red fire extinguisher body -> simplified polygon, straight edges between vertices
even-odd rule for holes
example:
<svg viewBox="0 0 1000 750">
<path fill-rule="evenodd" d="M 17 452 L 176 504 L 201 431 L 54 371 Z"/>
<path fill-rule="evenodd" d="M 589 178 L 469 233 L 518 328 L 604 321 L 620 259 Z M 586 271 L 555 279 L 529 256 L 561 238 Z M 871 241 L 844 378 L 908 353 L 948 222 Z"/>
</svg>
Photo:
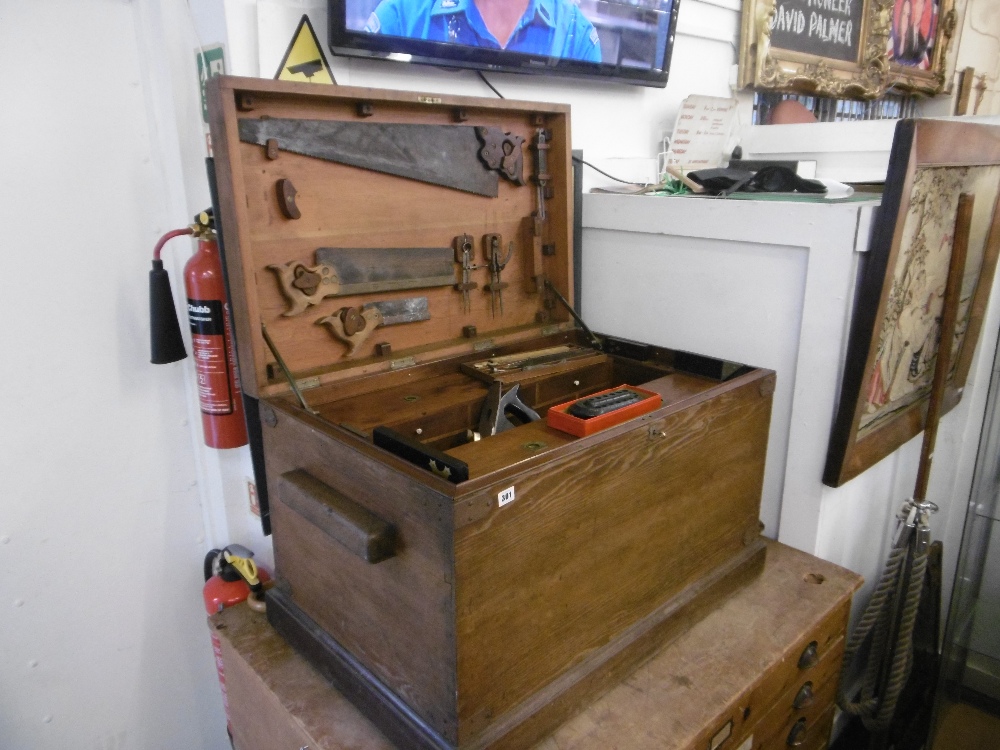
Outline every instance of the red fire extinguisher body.
<svg viewBox="0 0 1000 750">
<path fill-rule="evenodd" d="M 234 606 L 247 600 L 251 593 L 250 587 L 243 579 L 228 581 L 221 576 L 216 575 L 207 580 L 203 589 L 203 598 L 207 614 L 211 615 L 219 612 L 228 607 Z M 270 574 L 265 569 L 258 567 L 258 573 L 261 584 L 268 584 L 271 579 Z"/>
<path fill-rule="evenodd" d="M 216 549 L 209 552 L 205 560 L 206 582 L 203 588 L 203 598 L 207 614 L 212 615 L 248 600 L 259 603 L 254 608 L 258 611 L 262 611 L 263 599 L 252 595 L 252 590 L 262 593 L 264 585 L 270 582 L 271 577 L 265 569 L 252 564 L 249 569 L 228 564 L 226 560 L 233 560 L 232 556 L 226 557 L 231 550 L 240 557 L 235 558 L 236 564 L 247 563 L 253 553 L 238 545 L 232 545 L 223 551 Z M 211 630 L 211 640 L 227 723 L 227 731 L 232 739 L 232 731 L 221 639 L 216 632 Z M 250 580 L 253 586 L 239 574 L 240 570 L 251 572 L 253 576 Z M 209 575 L 212 569 L 220 570 L 214 575 Z"/>
<path fill-rule="evenodd" d="M 217 242 L 213 239 L 203 238 L 198 240 L 198 250 L 185 265 L 184 272 L 193 350 L 205 442 L 210 447 L 223 449 L 243 446 L 248 443 L 241 390 L 233 345 L 232 329 Z"/>
</svg>

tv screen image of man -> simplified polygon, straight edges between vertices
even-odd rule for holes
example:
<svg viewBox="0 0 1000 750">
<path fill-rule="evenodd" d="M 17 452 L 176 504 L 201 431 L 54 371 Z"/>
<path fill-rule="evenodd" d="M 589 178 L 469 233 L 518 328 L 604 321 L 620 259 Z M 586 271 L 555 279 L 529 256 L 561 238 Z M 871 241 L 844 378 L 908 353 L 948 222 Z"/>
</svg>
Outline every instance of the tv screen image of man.
<svg viewBox="0 0 1000 750">
<path fill-rule="evenodd" d="M 601 63 L 601 49 L 597 31 L 572 0 L 381 0 L 369 18 L 364 30 L 373 33 L 516 52 L 541 56 Z"/>
</svg>

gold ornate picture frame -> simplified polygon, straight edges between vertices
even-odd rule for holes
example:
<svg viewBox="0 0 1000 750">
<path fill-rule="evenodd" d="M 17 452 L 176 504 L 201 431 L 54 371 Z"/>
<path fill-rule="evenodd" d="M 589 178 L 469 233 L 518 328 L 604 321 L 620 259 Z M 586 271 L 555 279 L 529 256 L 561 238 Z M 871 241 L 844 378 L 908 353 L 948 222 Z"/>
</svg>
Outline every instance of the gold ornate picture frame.
<svg viewBox="0 0 1000 750">
<path fill-rule="evenodd" d="M 835 0 L 823 3 L 807 0 L 744 0 L 739 58 L 740 86 L 844 98 L 871 99 L 881 95 L 890 83 L 887 56 L 893 0 Z"/>
<path fill-rule="evenodd" d="M 948 78 L 948 50 L 956 28 L 955 0 L 744 0 L 739 55 L 739 87 L 794 92 L 839 98 L 874 99 L 890 90 L 933 95 L 945 90 Z"/>
<path fill-rule="evenodd" d="M 888 85 L 894 90 L 906 93 L 922 93 L 933 95 L 944 90 L 949 79 L 947 75 L 947 53 L 956 28 L 956 13 L 953 0 L 892 0 L 886 55 L 888 66 Z"/>
</svg>

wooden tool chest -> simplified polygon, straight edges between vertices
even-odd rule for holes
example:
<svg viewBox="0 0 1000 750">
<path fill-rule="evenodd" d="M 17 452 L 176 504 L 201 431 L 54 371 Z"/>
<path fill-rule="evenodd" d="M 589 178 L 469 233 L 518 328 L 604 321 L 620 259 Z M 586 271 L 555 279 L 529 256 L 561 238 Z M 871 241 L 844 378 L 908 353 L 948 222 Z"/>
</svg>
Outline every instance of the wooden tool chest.
<svg viewBox="0 0 1000 750">
<path fill-rule="evenodd" d="M 585 707 L 537 745 L 537 750 L 606 750 L 614 747 L 641 750 L 773 750 L 790 747 L 821 750 L 828 745 L 833 714 L 833 695 L 842 656 L 847 614 L 852 595 L 861 582 L 860 577 L 840 567 L 771 541 L 762 575 L 722 602 L 594 703 Z M 211 618 L 211 626 L 220 636 L 236 750 L 265 750 L 308 747 L 312 750 L 389 750 L 393 745 L 279 637 L 261 615 L 237 606 Z M 811 664 L 814 644 L 817 662 Z"/>
<path fill-rule="evenodd" d="M 525 747 L 605 689 L 677 632 L 685 617 L 728 593 L 759 572 L 764 556 L 758 518 L 774 373 L 581 331 L 572 310 L 570 121 L 566 106 L 225 78 L 210 81 L 209 102 L 221 225 L 243 389 L 259 402 L 278 582 L 269 596 L 270 621 L 393 739 L 407 748 Z M 610 389 L 642 401 L 646 412 L 580 436 L 549 425 L 547 411 Z"/>
</svg>

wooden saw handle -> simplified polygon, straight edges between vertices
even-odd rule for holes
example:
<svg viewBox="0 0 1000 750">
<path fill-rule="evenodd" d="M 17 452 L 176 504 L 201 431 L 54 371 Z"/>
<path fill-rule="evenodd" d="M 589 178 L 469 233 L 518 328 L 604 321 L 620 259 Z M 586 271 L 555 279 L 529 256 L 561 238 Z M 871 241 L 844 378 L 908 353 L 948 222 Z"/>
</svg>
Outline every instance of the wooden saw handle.
<svg viewBox="0 0 1000 750">
<path fill-rule="evenodd" d="M 316 305 L 324 298 L 338 295 L 340 288 L 339 278 L 333 266 L 325 264 L 309 267 L 298 261 L 291 261 L 284 264 L 269 264 L 268 269 L 276 273 L 283 293 L 291 305 L 282 315 L 288 317 L 299 315 L 312 305 Z"/>
</svg>

